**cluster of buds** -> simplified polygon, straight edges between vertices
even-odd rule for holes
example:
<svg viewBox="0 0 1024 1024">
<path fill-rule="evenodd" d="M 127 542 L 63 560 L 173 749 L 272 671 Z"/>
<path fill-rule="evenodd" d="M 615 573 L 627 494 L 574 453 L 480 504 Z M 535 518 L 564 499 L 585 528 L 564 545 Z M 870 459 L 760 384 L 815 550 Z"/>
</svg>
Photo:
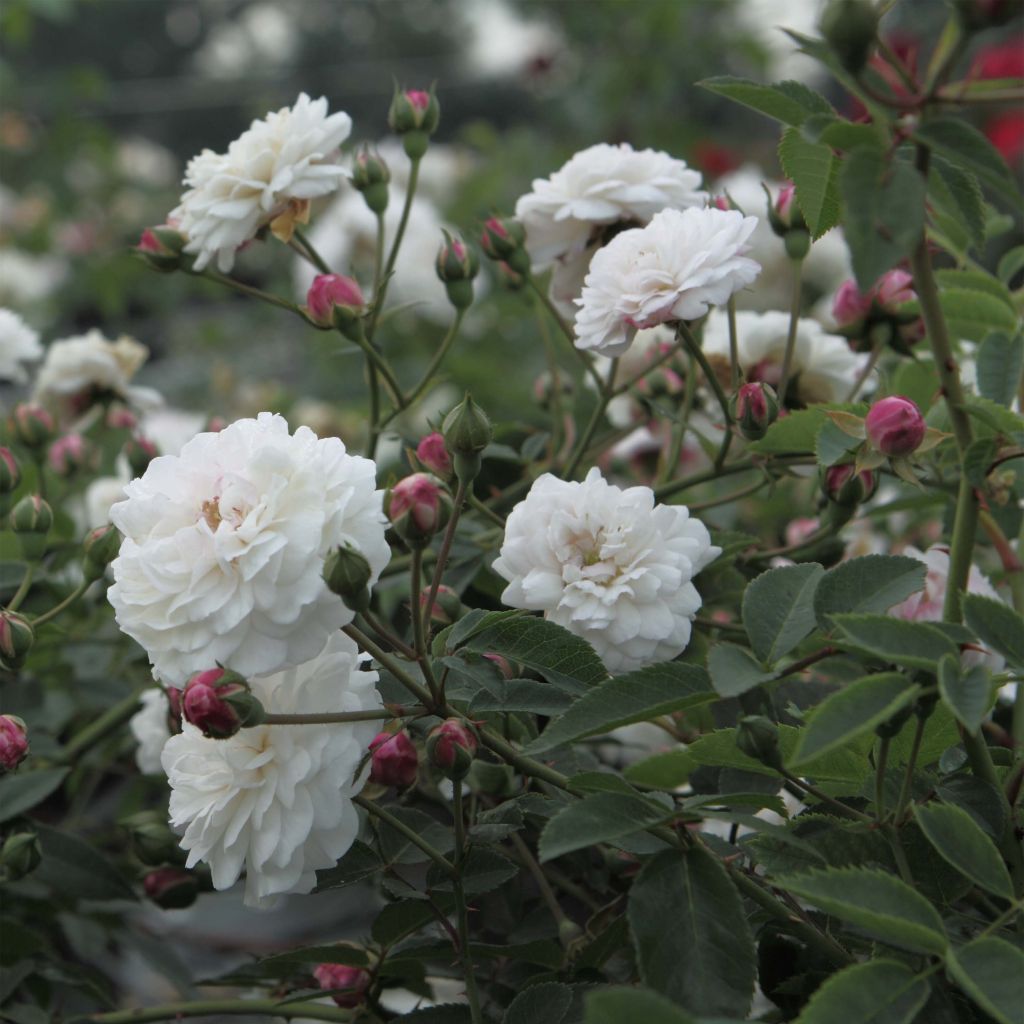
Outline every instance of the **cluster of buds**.
<svg viewBox="0 0 1024 1024">
<path fill-rule="evenodd" d="M 508 268 L 515 274 L 524 277 L 530 273 L 530 260 L 524 246 L 526 235 L 525 228 L 521 222 L 513 218 L 490 217 L 484 222 L 481 237 L 481 248 L 489 258 Z"/>
<path fill-rule="evenodd" d="M 16 671 L 23 666 L 34 643 L 34 631 L 28 620 L 16 612 L 5 609 L 0 612 L 0 666 L 9 671 Z"/>
<path fill-rule="evenodd" d="M 748 440 L 758 440 L 764 436 L 769 428 L 778 418 L 780 407 L 777 395 L 772 385 L 759 381 L 742 384 L 730 398 L 729 407 L 730 416 L 742 436 Z"/>
<path fill-rule="evenodd" d="M 457 592 L 449 586 L 441 584 L 437 589 L 432 606 L 427 614 L 427 604 L 430 598 L 430 586 L 424 587 L 419 596 L 420 613 L 431 626 L 439 628 L 444 628 L 456 622 L 462 615 L 464 611 L 461 600 Z"/>
<path fill-rule="evenodd" d="M 388 112 L 388 124 L 392 131 L 400 136 L 407 156 L 414 161 L 420 160 L 428 148 L 430 136 L 436 131 L 440 118 L 440 107 L 432 86 L 431 91 L 417 90 L 396 90 Z"/>
<path fill-rule="evenodd" d="M 29 746 L 25 722 L 17 716 L 3 713 L 0 717 L 0 776 L 16 769 L 29 754 Z"/>
<path fill-rule="evenodd" d="M 56 437 L 57 429 L 53 416 L 42 405 L 26 402 L 17 405 L 8 420 L 8 428 L 13 439 L 33 451 L 41 449 Z"/>
<path fill-rule="evenodd" d="M 363 1001 L 372 980 L 370 973 L 363 968 L 337 963 L 323 963 L 314 968 L 313 975 L 322 990 L 330 992 L 333 1000 L 339 1007 L 352 1008 L 359 1006 Z"/>
<path fill-rule="evenodd" d="M 493 429 L 489 419 L 467 392 L 463 401 L 448 413 L 442 424 L 442 433 L 449 453 L 453 456 L 455 473 L 459 481 L 468 486 L 476 477 L 479 472 L 482 460 L 482 453 L 493 438 Z"/>
<path fill-rule="evenodd" d="M 237 733 L 240 729 L 257 725 L 262 721 L 265 715 L 264 709 L 244 679 L 236 673 L 217 667 L 196 674 L 188 680 L 181 698 L 182 717 L 208 737 L 216 739 L 227 738 Z"/>
<path fill-rule="evenodd" d="M 380 732 L 370 744 L 371 758 L 370 781 L 380 785 L 407 788 L 415 783 L 418 771 L 418 753 L 407 732 L 403 729 L 396 733 Z"/>
<path fill-rule="evenodd" d="M 438 277 L 444 284 L 449 301 L 457 310 L 464 310 L 473 303 L 473 280 L 479 271 L 479 262 L 474 252 L 461 240 L 444 231 L 445 240 L 438 252 L 435 267 Z"/>
<path fill-rule="evenodd" d="M 432 474 L 420 472 L 405 477 L 387 491 L 384 502 L 384 511 L 397 534 L 415 551 L 427 546 L 435 535 L 444 529 L 451 517 L 454 506 L 452 497 L 446 485 Z"/>
<path fill-rule="evenodd" d="M 195 873 L 179 866 L 163 866 L 148 872 L 143 879 L 143 888 L 147 897 L 163 909 L 183 909 L 194 903 L 201 889 L 200 879 Z"/>
<path fill-rule="evenodd" d="M 345 337 L 356 338 L 361 335 L 362 328 L 361 321 L 367 311 L 367 305 L 359 284 L 351 278 L 336 274 L 321 274 L 315 278 L 307 293 L 306 313 L 311 323 L 325 329 L 336 327 Z"/>
<path fill-rule="evenodd" d="M 799 261 L 805 258 L 810 249 L 811 239 L 807 224 L 798 203 L 794 184 L 789 182 L 781 188 L 777 197 L 772 197 L 765 185 L 765 190 L 768 200 L 768 221 L 775 234 L 783 239 L 789 258 Z"/>
<path fill-rule="evenodd" d="M 330 590 L 341 598 L 347 607 L 358 612 L 363 612 L 369 607 L 370 595 L 368 587 L 372 574 L 372 570 L 365 556 L 355 548 L 348 545 L 343 545 L 330 552 L 325 560 L 323 575 L 324 580 Z"/>
<path fill-rule="evenodd" d="M 432 765 L 438 769 L 448 778 L 457 783 L 467 775 L 477 753 L 478 745 L 475 736 L 459 719 L 450 718 L 433 728 L 427 736 L 426 745 L 427 755 Z"/>
<path fill-rule="evenodd" d="M 168 225 L 163 225 L 145 229 L 134 249 L 134 254 L 152 268 L 163 273 L 170 273 L 180 269 L 186 257 L 183 251 L 187 238 L 173 227 Z"/>
<path fill-rule="evenodd" d="M 854 280 L 848 280 L 840 286 L 833 301 L 832 314 L 839 332 L 848 339 L 852 350 L 866 352 L 888 345 L 901 354 L 909 355 L 913 345 L 924 337 L 925 326 L 918 310 L 906 310 L 907 304 L 916 301 L 912 277 L 906 270 L 894 269 L 887 272 L 866 292 L 861 293 Z"/>
<path fill-rule="evenodd" d="M 122 538 L 117 528 L 110 524 L 93 529 L 87 534 L 83 542 L 83 557 L 82 566 L 84 578 L 90 582 L 100 579 L 105 573 L 107 566 L 118 556 Z"/>
<path fill-rule="evenodd" d="M 15 504 L 8 517 L 9 528 L 18 535 L 22 550 L 26 558 L 33 559 L 41 557 L 46 548 L 46 538 L 53 524 L 53 513 L 49 504 L 37 493 L 22 498 Z"/>
<path fill-rule="evenodd" d="M 51 444 L 47 452 L 47 462 L 51 470 L 56 476 L 66 478 L 72 476 L 82 469 L 87 468 L 95 463 L 97 455 L 95 445 L 78 433 L 69 433 L 58 438 Z"/>
<path fill-rule="evenodd" d="M 389 168 L 378 152 L 364 144 L 357 153 L 353 161 L 351 181 L 353 187 L 363 195 L 364 200 L 371 211 L 378 215 L 383 214 L 387 207 L 389 199 L 389 184 L 391 177 Z"/>
</svg>

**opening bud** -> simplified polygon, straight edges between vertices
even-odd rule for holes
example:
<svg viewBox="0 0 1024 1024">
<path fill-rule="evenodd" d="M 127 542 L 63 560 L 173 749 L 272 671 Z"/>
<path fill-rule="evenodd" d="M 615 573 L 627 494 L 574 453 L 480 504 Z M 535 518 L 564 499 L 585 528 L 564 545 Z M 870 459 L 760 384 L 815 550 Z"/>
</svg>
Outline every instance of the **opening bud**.
<svg viewBox="0 0 1024 1024">
<path fill-rule="evenodd" d="M 9 448 L 0 446 L 0 495 L 7 495 L 16 490 L 21 480 L 21 470 L 18 461 Z"/>
<path fill-rule="evenodd" d="M 200 882 L 197 876 L 192 872 L 180 867 L 167 866 L 158 868 L 146 874 L 143 880 L 143 886 L 146 896 L 163 909 L 183 909 L 195 902 L 200 890 Z"/>
<path fill-rule="evenodd" d="M 360 1005 L 371 982 L 371 976 L 365 969 L 341 964 L 325 964 L 317 965 L 312 974 L 322 990 L 331 992 L 331 997 L 338 1006 L 345 1008 L 352 1008 Z"/>
<path fill-rule="evenodd" d="M 0 850 L 0 866 L 5 881 L 15 881 L 29 874 L 37 868 L 43 856 L 37 833 L 26 831 L 14 833 L 8 836 Z"/>
<path fill-rule="evenodd" d="M 463 240 L 454 237 L 444 230 L 445 241 L 439 249 L 435 265 L 438 277 L 445 285 L 449 300 L 456 309 L 466 309 L 471 305 L 474 296 L 472 282 L 479 270 L 479 262 L 475 254 Z"/>
<path fill-rule="evenodd" d="M 922 444 L 927 428 L 923 417 L 915 402 L 902 396 L 889 396 L 873 404 L 868 412 L 864 422 L 867 438 L 874 449 L 889 457 L 902 457 L 910 455 Z"/>
<path fill-rule="evenodd" d="M 35 403 L 19 403 L 15 408 L 8 422 L 12 436 L 22 444 L 31 449 L 38 449 L 50 442 L 56 436 L 56 426 L 52 415 L 43 407 Z"/>
<path fill-rule="evenodd" d="M 183 250 L 186 239 L 180 232 L 167 225 L 145 229 L 132 252 L 152 268 L 160 272 L 169 273 L 180 268 L 184 259 Z"/>
<path fill-rule="evenodd" d="M 451 516 L 453 509 L 452 498 L 446 486 L 439 478 L 427 473 L 414 473 L 395 484 L 385 495 L 385 512 L 397 533 L 413 548 L 424 548 L 434 535 L 444 528 Z"/>
<path fill-rule="evenodd" d="M 470 730 L 458 719 L 450 718 L 437 726 L 427 735 L 426 746 L 427 754 L 430 762 L 452 781 L 459 782 L 469 771 L 477 751 L 477 740 Z"/>
<path fill-rule="evenodd" d="M 120 533 L 111 523 L 94 529 L 87 534 L 83 542 L 83 574 L 90 582 L 99 579 L 104 575 L 106 568 L 118 555 L 122 538 Z"/>
<path fill-rule="evenodd" d="M 198 673 L 187 682 L 182 698 L 182 712 L 184 719 L 201 730 L 206 737 L 218 739 L 231 737 L 242 728 L 258 725 L 264 718 L 264 708 L 252 693 L 247 682 L 236 673 L 219 667 Z"/>
<path fill-rule="evenodd" d="M 329 589 L 341 598 L 347 607 L 358 612 L 365 611 L 369 607 L 370 597 L 368 587 L 372 574 L 372 570 L 365 556 L 355 548 L 348 545 L 342 545 L 330 552 L 325 561 L 323 577 Z"/>
<path fill-rule="evenodd" d="M 763 716 L 749 715 L 741 718 L 738 724 L 736 734 L 736 743 L 741 752 L 765 765 L 774 769 L 782 769 L 782 760 L 778 737 L 778 727 L 769 719 Z"/>
<path fill-rule="evenodd" d="M 307 294 L 307 309 L 310 319 L 316 324 L 325 328 L 333 326 L 347 336 L 357 328 L 357 323 L 366 312 L 366 303 L 359 285 L 354 279 L 336 274 L 322 274 L 315 278 Z"/>
<path fill-rule="evenodd" d="M 364 144 L 357 153 L 353 160 L 351 184 L 362 194 L 367 205 L 374 213 L 381 214 L 386 210 L 389 198 L 390 169 L 377 151 Z"/>
<path fill-rule="evenodd" d="M 763 437 L 771 425 L 779 417 L 779 404 L 777 394 L 772 386 L 763 382 L 752 382 L 741 385 L 730 399 L 730 414 L 743 437 L 749 440 L 757 440 Z"/>
<path fill-rule="evenodd" d="M 160 454 L 155 443 L 141 435 L 136 435 L 126 441 L 122 449 L 134 476 L 141 476 L 146 470 L 150 462 Z"/>
<path fill-rule="evenodd" d="M 442 584 L 437 589 L 433 606 L 430 610 L 428 621 L 433 627 L 444 628 L 461 618 L 463 611 L 463 606 L 459 595 L 453 588 Z M 419 594 L 419 606 L 422 614 L 426 609 L 430 589 L 428 585 Z"/>
<path fill-rule="evenodd" d="M 95 446 L 80 434 L 72 433 L 58 438 L 50 446 L 47 453 L 47 462 L 52 472 L 59 477 L 70 477 L 83 468 L 87 467 L 95 461 L 96 453 Z"/>
<path fill-rule="evenodd" d="M 5 609 L 0 612 L 0 663 L 5 668 L 12 671 L 20 669 L 26 660 L 34 642 L 34 632 L 28 620 L 19 614 Z"/>
<path fill-rule="evenodd" d="M 859 72 L 866 64 L 875 42 L 879 17 L 874 4 L 868 0 L 832 0 L 823 13 L 819 26 L 822 35 L 837 55 L 844 68 L 853 73 Z"/>
<path fill-rule="evenodd" d="M 178 838 L 168 825 L 166 814 L 158 811 L 142 811 L 127 818 L 121 823 L 128 831 L 133 852 L 142 863 L 154 867 L 164 864 L 184 863 L 185 855 L 179 844 Z"/>
<path fill-rule="evenodd" d="M 463 401 L 448 413 L 442 424 L 442 431 L 448 450 L 454 457 L 454 468 L 459 480 L 468 484 L 474 479 L 479 471 L 481 461 L 480 454 L 492 440 L 493 430 L 489 419 L 467 392 Z"/>
<path fill-rule="evenodd" d="M 371 758 L 370 781 L 381 785 L 405 788 L 413 784 L 416 780 L 418 769 L 418 754 L 408 734 L 404 729 L 394 734 L 383 732 L 379 733 L 370 744 Z"/>
<path fill-rule="evenodd" d="M 437 432 L 433 432 L 420 440 L 416 450 L 416 459 L 423 469 L 432 473 L 439 478 L 446 480 L 451 478 L 453 471 L 452 459 L 447 449 L 443 435 Z"/>
<path fill-rule="evenodd" d="M 840 332 L 849 339 L 851 348 L 860 352 L 869 351 L 881 344 L 887 344 L 902 354 L 909 354 L 913 345 L 924 337 L 925 329 L 923 319 L 917 311 L 904 311 L 905 306 L 916 299 L 912 277 L 906 270 L 894 269 L 887 272 L 866 292 L 861 293 L 853 280 L 846 281 L 839 288 L 833 301 L 832 314 Z"/>
<path fill-rule="evenodd" d="M 23 720 L 17 716 L 8 714 L 0 715 L 0 775 L 4 774 L 17 768 L 29 754 L 29 745 L 27 737 L 27 729 Z"/>
<path fill-rule="evenodd" d="M 507 263 L 511 270 L 520 275 L 529 274 L 530 264 L 529 258 L 523 246 L 525 239 L 525 229 L 521 222 L 513 218 L 491 217 L 484 222 L 481 237 L 481 248 L 490 259 Z"/>
</svg>

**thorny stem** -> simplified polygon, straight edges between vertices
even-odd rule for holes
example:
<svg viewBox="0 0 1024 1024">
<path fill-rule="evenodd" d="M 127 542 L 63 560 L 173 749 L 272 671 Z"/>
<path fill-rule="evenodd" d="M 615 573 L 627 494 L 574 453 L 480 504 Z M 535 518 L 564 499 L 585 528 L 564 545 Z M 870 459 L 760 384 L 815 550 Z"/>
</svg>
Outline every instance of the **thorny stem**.
<svg viewBox="0 0 1024 1024">
<path fill-rule="evenodd" d="M 221 273 L 207 269 L 201 272 L 191 271 L 185 271 L 193 276 L 202 277 L 234 290 L 296 314 L 305 319 L 300 309 L 294 303 L 251 286 L 245 284 Z"/>
<path fill-rule="evenodd" d="M 374 458 L 381 431 L 380 416 L 380 399 L 379 376 L 373 361 L 367 358 L 366 367 L 370 406 L 367 452 L 368 457 Z M 386 227 L 383 213 L 376 213 L 376 241 L 374 261 L 375 263 L 373 285 L 374 304 L 375 312 L 380 294 L 382 278 Z"/>
<path fill-rule="evenodd" d="M 453 504 L 453 510 L 444 535 L 433 573 L 427 603 L 423 613 L 428 621 L 434 605 L 454 539 L 458 521 L 469 490 L 464 480 L 459 479 L 457 486 Z"/>
<path fill-rule="evenodd" d="M 913 776 L 923 737 L 927 719 L 922 717 L 918 716 L 910 753 L 906 765 L 899 795 L 893 817 L 894 822 L 898 825 L 902 820 L 911 797 Z"/>
<path fill-rule="evenodd" d="M 381 638 L 410 660 L 415 660 L 416 656 L 415 650 L 391 632 L 370 610 L 367 609 L 360 614 L 365 621 L 377 634 Z"/>
<path fill-rule="evenodd" d="M 516 832 L 512 832 L 510 836 L 511 841 L 517 852 L 519 859 L 533 877 L 542 898 L 559 928 L 559 934 L 562 935 L 564 926 L 572 926 L 571 922 L 564 912 L 543 871 L 524 840 Z"/>
<path fill-rule="evenodd" d="M 738 349 L 738 339 L 735 295 L 730 295 L 727 305 L 731 371 L 731 379 L 733 390 L 738 389 L 740 382 L 740 369 Z"/>
<path fill-rule="evenodd" d="M 814 464 L 816 460 L 812 453 L 795 453 L 783 455 L 772 456 L 770 462 L 764 458 L 752 457 L 735 461 L 717 470 L 713 469 L 669 483 L 655 489 L 656 501 L 662 501 L 690 488 L 705 483 L 714 481 L 724 476 L 764 467 L 768 465 L 785 466 L 808 464 Z"/>
<path fill-rule="evenodd" d="M 879 344 L 875 344 L 871 351 L 863 369 L 857 377 L 850 391 L 846 397 L 846 402 L 850 403 L 854 401 L 873 371 L 880 357 L 883 350 L 883 345 Z"/>
<path fill-rule="evenodd" d="M 679 463 L 686 431 L 692 411 L 696 390 L 696 362 L 691 354 L 689 360 L 683 404 L 676 422 L 673 426 L 670 444 L 662 468 L 659 483 L 667 482 L 672 477 Z"/>
<path fill-rule="evenodd" d="M 784 768 L 779 773 L 793 785 L 846 817 L 866 823 L 874 824 L 873 818 L 841 802 Z"/>
<path fill-rule="evenodd" d="M 401 406 L 394 409 L 383 421 L 383 425 L 389 423 L 402 409 L 407 408 L 417 401 L 430 384 L 437 370 L 444 360 L 455 340 L 465 312 L 463 309 L 458 309 L 451 325 L 446 335 L 420 380 L 409 393 L 402 398 Z"/>
</svg>

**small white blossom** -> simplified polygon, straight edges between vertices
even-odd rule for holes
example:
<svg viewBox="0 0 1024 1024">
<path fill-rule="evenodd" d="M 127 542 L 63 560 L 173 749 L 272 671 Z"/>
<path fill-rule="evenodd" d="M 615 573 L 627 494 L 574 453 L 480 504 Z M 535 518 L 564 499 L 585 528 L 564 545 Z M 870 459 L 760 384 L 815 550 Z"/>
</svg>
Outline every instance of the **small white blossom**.
<svg viewBox="0 0 1024 1024">
<path fill-rule="evenodd" d="M 111 508 L 110 518 L 126 538 L 112 567 L 115 583 L 107 592 L 120 627 L 146 649 L 157 675 L 165 682 L 179 686 L 194 672 L 220 664 L 247 676 L 278 671 L 315 657 L 332 633 L 354 616 L 320 578 L 327 553 L 345 542 L 367 557 L 375 583 L 390 556 L 373 461 L 348 454 L 338 438 L 321 439 L 302 426 L 292 435 L 284 418 L 264 412 L 256 419 L 241 419 L 218 433 L 200 433 L 184 446 L 179 456 L 160 456 L 151 462 L 142 477 L 126 485 L 127 499 Z"/>
<path fill-rule="evenodd" d="M 37 361 L 43 356 L 43 350 L 39 342 L 39 334 L 32 328 L 17 314 L 7 308 L 0 308 L 0 380 L 12 382 L 19 385 L 27 383 L 28 375 L 22 363 Z"/>
<path fill-rule="evenodd" d="M 198 729 L 185 721 L 182 733 L 171 738 L 163 748 L 162 763 L 171 787 L 170 819 L 188 853 L 188 868 L 202 861 L 209 865 L 215 889 L 230 888 L 245 869 L 245 903 L 268 906 L 279 893 L 308 893 L 315 884 L 315 871 L 333 866 L 355 840 L 360 824 L 352 799 L 363 788 L 369 765 L 357 776 L 360 762 L 380 725 L 375 721 L 324 725 L 264 725 L 243 729 L 228 739 L 205 738 Z M 336 632 L 318 658 L 282 673 L 250 680 L 253 692 L 268 712 L 279 714 L 368 711 L 383 708 L 376 688 L 377 672 L 360 669 L 361 655 L 349 637 Z"/>
<path fill-rule="evenodd" d="M 129 720 L 130 730 L 137 743 L 135 754 L 135 760 L 140 772 L 147 774 L 163 773 L 161 757 L 164 746 L 171 735 L 168 725 L 169 704 L 165 691 L 159 687 L 146 689 L 141 695 L 142 706 Z"/>
<path fill-rule="evenodd" d="M 508 606 L 544 612 L 546 617 L 589 641 L 612 672 L 623 672 L 675 658 L 689 643 L 692 622 L 702 601 L 691 579 L 720 554 L 703 523 L 690 517 L 686 506 L 655 505 L 654 492 L 644 485 L 624 489 L 608 484 L 595 467 L 583 482 L 566 482 L 546 473 L 509 515 L 502 547 L 493 569 L 509 582 L 501 598 Z"/>
<path fill-rule="evenodd" d="M 189 238 L 184 251 L 196 255 L 195 268 L 201 270 L 215 257 L 218 268 L 226 272 L 232 268 L 236 250 L 266 224 L 288 239 L 296 221 L 305 221 L 309 200 L 335 191 L 346 174 L 337 150 L 351 132 L 351 119 L 344 111 L 329 115 L 325 97 L 313 101 L 303 92 L 292 108 L 284 108 L 256 121 L 222 155 L 206 149 L 189 163 L 184 183 L 189 187 L 169 219 Z"/>
<path fill-rule="evenodd" d="M 711 306 L 724 303 L 733 293 L 754 281 L 761 267 L 745 256 L 747 240 L 757 225 L 756 218 L 714 208 L 681 210 L 667 209 L 654 216 L 647 228 L 624 230 L 594 255 L 585 283 L 576 318 L 577 347 L 615 357 L 627 351 L 638 330 L 671 321 L 700 319 Z"/>
</svg>

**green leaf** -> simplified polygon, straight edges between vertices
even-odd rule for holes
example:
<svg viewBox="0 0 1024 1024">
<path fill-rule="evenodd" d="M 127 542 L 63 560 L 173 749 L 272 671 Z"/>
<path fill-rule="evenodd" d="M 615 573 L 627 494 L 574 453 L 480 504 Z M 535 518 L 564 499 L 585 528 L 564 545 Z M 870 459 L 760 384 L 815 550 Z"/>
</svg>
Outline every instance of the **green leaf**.
<svg viewBox="0 0 1024 1024">
<path fill-rule="evenodd" d="M 967 812 L 951 804 L 930 803 L 913 807 L 918 825 L 939 854 L 955 868 L 984 889 L 1010 901 L 1014 900 L 1014 891 L 1010 877 L 1002 858 L 991 839 L 986 835 Z"/>
<path fill-rule="evenodd" d="M 702 847 L 692 846 L 685 851 L 668 850 L 653 857 L 642 869 L 630 891 L 627 911 L 642 980 L 647 985 L 689 1011 L 709 1015 L 733 1015 L 745 1019 L 752 998 L 755 975 L 755 951 L 742 903 L 724 868 Z"/>
<path fill-rule="evenodd" d="M 964 228 L 971 247 L 980 251 L 985 243 L 985 223 L 984 200 L 980 186 L 975 175 L 940 156 L 934 155 L 931 166 L 937 173 L 928 177 L 928 196 L 951 213 Z"/>
<path fill-rule="evenodd" d="M 840 210 L 838 183 L 839 162 L 829 145 L 808 141 L 797 126 L 785 129 L 778 149 L 780 162 L 787 177 L 793 181 L 796 188 L 796 199 L 813 239 L 819 238 L 838 223 Z"/>
<path fill-rule="evenodd" d="M 910 1024 L 914 1019 L 929 997 L 929 984 L 904 964 L 883 958 L 849 966 L 831 977 L 816 990 L 797 1019 L 797 1024 L 866 1024 Z"/>
<path fill-rule="evenodd" d="M 847 744 L 858 737 L 887 721 L 898 711 L 914 700 L 922 688 L 900 673 L 882 673 L 865 677 L 847 685 L 843 689 L 829 697 L 814 710 L 806 727 L 801 730 L 801 740 L 788 765 L 794 769 Z"/>
<path fill-rule="evenodd" d="M 977 939 L 947 955 L 947 966 L 952 977 L 974 1002 L 1001 1024 L 1022 1024 L 1024 1020 L 1024 952 L 1005 940 L 991 936 Z"/>
<path fill-rule="evenodd" d="M 671 789 L 683 784 L 698 764 L 683 747 L 662 753 L 658 753 L 628 766 L 624 773 L 626 779 L 638 785 L 650 785 L 658 788 Z"/>
<path fill-rule="evenodd" d="M 992 689 L 990 676 L 983 666 L 977 665 L 964 671 L 958 654 L 945 654 L 938 663 L 937 677 L 939 692 L 943 701 L 970 734 L 975 736 L 992 703 Z"/>
<path fill-rule="evenodd" d="M 470 846 L 462 867 L 462 882 L 466 895 L 478 895 L 492 891 L 516 875 L 520 869 L 513 862 L 489 847 Z M 445 893 L 453 892 L 453 879 L 436 865 L 432 864 L 428 876 L 428 883 L 433 891 Z"/>
<path fill-rule="evenodd" d="M 1020 206 L 1020 194 L 1011 171 L 998 151 L 983 133 L 959 117 L 951 116 L 943 116 L 920 122 L 913 135 L 915 140 L 949 158 L 951 162 L 971 170 L 1015 209 Z"/>
<path fill-rule="evenodd" d="M 825 114 L 813 114 L 800 125 L 801 132 L 809 142 L 824 143 L 837 150 L 848 150 L 864 145 L 880 147 L 881 142 L 875 126 L 867 124 L 860 124 Z"/>
<path fill-rule="evenodd" d="M 823 567 L 814 562 L 767 570 L 752 581 L 745 591 L 742 603 L 742 619 L 756 656 L 765 664 L 772 664 L 787 653 L 815 628 L 814 592 L 824 573 Z"/>
<path fill-rule="evenodd" d="M 58 788 L 69 773 L 69 767 L 17 772 L 7 775 L 0 780 L 0 822 L 4 822 L 33 808 L 47 798 Z"/>
<path fill-rule="evenodd" d="M 714 689 L 721 697 L 734 697 L 746 692 L 758 685 L 776 678 L 776 673 L 764 670 L 748 649 L 729 643 L 723 643 L 711 648 L 708 657 L 708 668 Z"/>
<path fill-rule="evenodd" d="M 42 851 L 42 862 L 33 875 L 33 880 L 48 884 L 58 891 L 78 899 L 101 900 L 136 900 L 135 893 L 107 858 L 90 845 L 71 833 L 35 825 Z"/>
<path fill-rule="evenodd" d="M 348 851 L 334 867 L 317 872 L 317 885 L 313 892 L 320 892 L 329 889 L 338 888 L 357 883 L 372 876 L 384 867 L 376 853 L 368 846 L 357 839 Z"/>
<path fill-rule="evenodd" d="M 845 613 L 884 612 L 924 587 L 927 566 L 919 560 L 905 556 L 869 555 L 844 561 L 828 571 L 818 585 L 814 598 L 814 610 L 819 626 L 826 631 L 831 628 L 830 615 Z"/>
<path fill-rule="evenodd" d="M 998 298 L 986 292 L 964 288 L 947 288 L 940 292 L 940 305 L 951 332 L 958 338 L 980 342 L 992 331 L 1001 331 L 1013 334 L 1018 328 L 1018 316 Z M 920 303 L 907 303 L 907 309 L 920 309 Z"/>
<path fill-rule="evenodd" d="M 911 254 L 920 237 L 924 222 L 925 194 L 924 181 L 910 165 L 895 159 L 889 159 L 875 147 L 858 147 L 847 156 L 840 174 L 839 185 L 845 207 L 844 226 L 859 289 L 866 291 L 888 270 Z"/>
<path fill-rule="evenodd" d="M 867 412 L 867 405 L 855 404 L 831 404 L 827 407 L 817 405 L 791 413 L 772 424 L 762 439 L 749 445 L 747 450 L 761 454 L 806 454 L 814 451 L 817 436 L 823 424 L 830 421 L 827 415 L 827 411 L 843 411 L 862 416 Z"/>
<path fill-rule="evenodd" d="M 1024 245 L 1018 245 L 1008 251 L 1000 258 L 997 269 L 997 273 L 1000 280 L 1010 288 L 1015 277 L 1024 267 Z"/>
<path fill-rule="evenodd" d="M 982 396 L 1005 406 L 1011 405 L 1016 396 L 1017 387 L 1024 364 L 1024 335 L 1018 334 L 1011 336 L 1002 332 L 992 332 L 985 338 L 978 349 L 976 367 L 978 391 Z"/>
<path fill-rule="evenodd" d="M 650 666 L 607 681 L 587 692 L 559 717 L 551 721 L 541 736 L 527 746 L 526 752 L 532 755 L 589 736 L 606 732 L 624 725 L 648 720 L 713 701 L 717 697 L 706 671 L 697 666 L 676 662 L 668 662 Z"/>
<path fill-rule="evenodd" d="M 930 624 L 907 621 L 883 615 L 855 614 L 832 614 L 832 620 L 838 631 L 838 638 L 844 645 L 882 661 L 912 668 L 921 668 L 935 673 L 938 661 L 945 653 L 958 654 L 957 649 L 941 630 Z"/>
<path fill-rule="evenodd" d="M 373 922 L 371 933 L 375 942 L 388 946 L 395 944 L 398 940 L 413 933 L 436 919 L 436 910 L 425 900 L 408 899 L 396 901 L 385 906 Z"/>
<path fill-rule="evenodd" d="M 525 712 L 544 715 L 556 715 L 566 710 L 573 702 L 573 697 L 549 684 L 532 680 L 497 678 L 488 682 L 477 691 L 470 704 L 469 713 L 474 714 L 497 711 L 506 712 Z"/>
<path fill-rule="evenodd" d="M 637 795 L 604 792 L 591 794 L 569 804 L 549 821 L 541 835 L 538 848 L 539 860 L 544 863 L 567 853 L 603 842 L 611 842 L 658 824 L 673 816 L 673 810 L 661 804 Z"/>
<path fill-rule="evenodd" d="M 774 884 L 803 898 L 827 912 L 871 933 L 887 943 L 919 952 L 943 954 L 949 945 L 939 914 L 928 901 L 899 879 L 882 871 L 865 868 L 834 868 L 828 870 L 774 879 Z"/>
<path fill-rule="evenodd" d="M 967 593 L 963 598 L 963 609 L 966 623 L 976 634 L 982 642 L 999 653 L 1014 666 L 1024 669 L 1024 618 L 1011 607 L 1000 601 L 980 595 Z"/>
<path fill-rule="evenodd" d="M 541 982 L 519 993 L 508 1006 L 502 1019 L 502 1024 L 561 1024 L 569 1010 L 573 1000 L 573 991 L 568 985 L 552 982 Z"/>
<path fill-rule="evenodd" d="M 852 454 L 863 442 L 859 439 L 853 437 L 845 432 L 831 419 L 825 419 L 815 437 L 814 449 L 820 466 L 826 467 L 845 461 L 853 461 Z"/>
<path fill-rule="evenodd" d="M 720 76 L 703 80 L 697 83 L 700 87 L 725 97 L 788 125 L 799 125 L 811 114 L 835 114 L 834 110 L 821 94 L 796 81 L 783 81 L 770 86 L 745 79 L 731 76 Z"/>
<path fill-rule="evenodd" d="M 692 1017 L 666 998 L 646 989 L 622 986 L 603 988 L 587 994 L 585 1001 L 585 1024 L 698 1024 Z"/>
<path fill-rule="evenodd" d="M 1015 314 L 1014 302 L 1006 286 L 991 274 L 981 270 L 939 269 L 935 275 L 941 290 L 946 289 L 965 290 L 983 293 L 999 301 L 1011 314 Z"/>
<path fill-rule="evenodd" d="M 481 652 L 495 653 L 535 670 L 550 682 L 582 692 L 592 685 L 608 678 L 608 672 L 600 658 L 587 642 L 557 624 L 538 617 L 513 613 L 492 613 L 481 620 L 476 630 L 464 640 L 464 647 Z"/>
</svg>

